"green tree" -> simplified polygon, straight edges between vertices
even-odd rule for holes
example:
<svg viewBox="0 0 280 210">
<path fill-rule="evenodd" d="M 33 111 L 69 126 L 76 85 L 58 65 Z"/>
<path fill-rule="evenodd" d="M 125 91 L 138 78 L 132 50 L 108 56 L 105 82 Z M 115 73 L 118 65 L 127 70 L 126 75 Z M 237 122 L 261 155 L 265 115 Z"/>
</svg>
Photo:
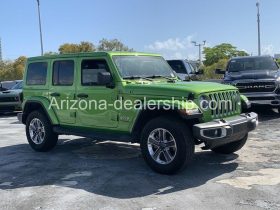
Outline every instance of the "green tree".
<svg viewBox="0 0 280 210">
<path fill-rule="evenodd" d="M 277 59 L 277 62 L 280 66 L 280 59 Z"/>
<path fill-rule="evenodd" d="M 227 43 L 222 43 L 222 44 L 212 47 L 205 47 L 203 51 L 203 52 L 205 56 L 205 61 L 203 62 L 205 66 L 210 66 L 218 62 L 222 59 L 228 59 L 232 57 L 241 56 L 248 56 L 248 53 L 244 52 L 246 51 L 237 50 L 237 47 Z"/>
<path fill-rule="evenodd" d="M 20 57 L 16 59 L 13 63 L 12 74 L 12 79 L 14 80 L 18 80 L 23 78 L 23 75 L 24 71 L 27 58 L 24 56 L 20 56 Z"/>
<path fill-rule="evenodd" d="M 54 55 L 57 55 L 58 53 L 57 52 L 49 51 L 50 52 L 46 52 L 45 51 L 44 56 Z"/>
<path fill-rule="evenodd" d="M 204 79 L 216 79 L 221 78 L 222 75 L 219 75 L 215 74 L 215 70 L 218 69 L 226 69 L 226 64 L 227 66 L 228 59 L 220 59 L 218 62 L 213 64 L 209 66 L 205 66 L 204 69 Z"/>
<path fill-rule="evenodd" d="M 100 42 L 99 40 L 98 50 L 101 51 L 134 51 L 132 50 L 134 49 L 130 48 L 117 39 L 108 40 L 103 38 Z"/>
<path fill-rule="evenodd" d="M 22 56 L 21 56 L 14 61 L 3 61 L 0 67 L 0 81 L 11 80 L 19 80 L 23 78 L 23 75 L 26 61 L 26 57 Z"/>
<path fill-rule="evenodd" d="M 86 42 L 84 41 L 79 44 L 66 43 L 60 46 L 59 49 L 59 53 L 62 54 L 70 53 L 87 52 L 92 52 L 96 50 L 94 44 L 90 42 Z"/>
</svg>

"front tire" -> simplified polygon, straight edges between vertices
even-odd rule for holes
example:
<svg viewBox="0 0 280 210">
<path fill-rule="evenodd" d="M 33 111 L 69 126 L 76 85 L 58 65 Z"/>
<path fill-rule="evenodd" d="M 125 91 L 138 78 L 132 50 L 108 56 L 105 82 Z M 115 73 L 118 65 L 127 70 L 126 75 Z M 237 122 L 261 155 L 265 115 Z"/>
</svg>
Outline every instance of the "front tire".
<svg viewBox="0 0 280 210">
<path fill-rule="evenodd" d="M 213 152 L 221 154 L 231 154 L 239 150 L 246 144 L 248 137 L 248 135 L 245 136 L 245 137 L 238 141 L 229 143 L 222 146 L 217 147 L 212 149 Z"/>
<path fill-rule="evenodd" d="M 141 149 L 144 159 L 149 166 L 155 171 L 159 173 L 166 174 L 173 174 L 184 168 L 188 164 L 190 163 L 193 158 L 194 152 L 194 139 L 190 130 L 183 122 L 175 118 L 171 117 L 160 117 L 153 119 L 147 123 L 142 132 L 141 139 Z"/>
<path fill-rule="evenodd" d="M 26 134 L 29 144 L 34 151 L 44 152 L 48 151 L 52 149 L 56 146 L 58 139 L 58 135 L 53 132 L 51 123 L 49 121 L 47 117 L 40 111 L 34 111 L 28 115 L 26 122 Z"/>
</svg>

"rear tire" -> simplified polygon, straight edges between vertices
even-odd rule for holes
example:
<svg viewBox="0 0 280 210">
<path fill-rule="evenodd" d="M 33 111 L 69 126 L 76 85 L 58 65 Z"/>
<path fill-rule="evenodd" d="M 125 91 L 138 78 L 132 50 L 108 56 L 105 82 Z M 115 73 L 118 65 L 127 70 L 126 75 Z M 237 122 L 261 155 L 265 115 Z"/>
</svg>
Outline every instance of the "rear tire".
<svg viewBox="0 0 280 210">
<path fill-rule="evenodd" d="M 221 146 L 211 149 L 213 152 L 221 154 L 231 154 L 239 150 L 244 146 L 247 141 L 248 137 L 248 135 L 245 136 L 245 137 L 238 141 L 229 143 L 225 145 Z"/>
<path fill-rule="evenodd" d="M 146 124 L 142 132 L 141 139 L 141 149 L 143 157 L 147 164 L 155 171 L 159 173 L 166 174 L 174 174 L 182 169 L 192 161 L 194 153 L 194 139 L 190 130 L 183 122 L 175 118 L 171 117 L 160 117 L 153 119 Z"/>
<path fill-rule="evenodd" d="M 44 152 L 48 151 L 52 149 L 56 146 L 58 139 L 58 135 L 53 132 L 51 123 L 50 122 L 46 116 L 40 111 L 32 111 L 28 116 L 26 122 L 26 134 L 29 144 L 34 151 Z"/>
</svg>

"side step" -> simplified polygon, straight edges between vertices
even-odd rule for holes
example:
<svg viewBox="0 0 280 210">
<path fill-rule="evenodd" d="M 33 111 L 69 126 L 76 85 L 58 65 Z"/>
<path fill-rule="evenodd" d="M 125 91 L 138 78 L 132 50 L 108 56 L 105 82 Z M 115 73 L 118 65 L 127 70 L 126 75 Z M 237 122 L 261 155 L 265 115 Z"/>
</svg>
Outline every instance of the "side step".
<svg viewBox="0 0 280 210">
<path fill-rule="evenodd" d="M 91 138 L 95 140 L 99 140 L 102 141 L 107 140 L 125 142 L 135 142 L 135 138 L 132 137 L 134 136 L 128 133 L 121 133 L 111 132 L 113 133 L 106 132 L 102 132 L 93 130 L 91 131 L 79 129 L 62 127 L 60 126 L 54 126 L 53 129 L 54 132 L 60 135 L 72 135 L 84 137 Z"/>
</svg>

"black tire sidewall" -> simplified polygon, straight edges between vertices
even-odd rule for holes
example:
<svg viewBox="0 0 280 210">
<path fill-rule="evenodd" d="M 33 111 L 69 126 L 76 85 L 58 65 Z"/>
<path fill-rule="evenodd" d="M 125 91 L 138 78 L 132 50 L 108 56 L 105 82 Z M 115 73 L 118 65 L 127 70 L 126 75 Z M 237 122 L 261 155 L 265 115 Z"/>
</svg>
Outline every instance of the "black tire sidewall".
<svg viewBox="0 0 280 210">
<path fill-rule="evenodd" d="M 178 122 L 174 119 L 170 118 L 161 117 L 150 121 L 143 130 L 141 137 L 141 148 L 142 154 L 145 160 L 150 167 L 157 172 L 165 174 L 173 174 L 183 168 L 187 163 L 191 162 L 194 152 L 194 141 L 192 136 L 189 130 L 189 128 L 182 123 Z M 150 133 L 157 128 L 163 128 L 167 130 L 171 133 L 174 138 L 176 142 L 177 151 L 176 155 L 174 159 L 171 163 L 165 165 L 157 163 L 151 156 L 149 153 L 147 144 Z"/>
<path fill-rule="evenodd" d="M 48 151 L 54 147 L 56 145 L 58 138 L 57 134 L 54 133 L 52 129 L 52 127 L 49 121 L 41 111 L 34 111 L 28 115 L 26 122 L 26 134 L 29 145 L 36 151 L 43 152 Z M 45 131 L 45 136 L 43 142 L 40 144 L 35 144 L 32 140 L 29 133 L 29 128 L 30 122 L 35 118 L 39 119 L 42 123 L 44 127 Z"/>
</svg>

